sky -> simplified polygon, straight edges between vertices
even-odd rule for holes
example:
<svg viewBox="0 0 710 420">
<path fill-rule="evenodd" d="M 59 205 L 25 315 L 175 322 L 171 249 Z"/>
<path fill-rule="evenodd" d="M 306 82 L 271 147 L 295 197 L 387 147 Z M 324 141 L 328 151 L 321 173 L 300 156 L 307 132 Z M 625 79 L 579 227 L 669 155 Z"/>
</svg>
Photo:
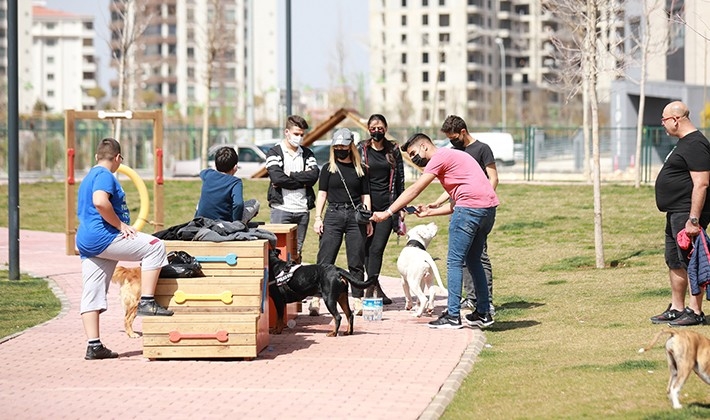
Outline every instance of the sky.
<svg viewBox="0 0 710 420">
<path fill-rule="evenodd" d="M 294 89 L 305 86 L 317 88 L 327 88 L 335 84 L 331 79 L 334 74 L 336 59 L 336 41 L 340 35 L 345 43 L 346 76 L 351 85 L 355 87 L 355 76 L 360 73 L 368 75 L 368 2 L 361 0 L 291 0 L 292 20 L 292 81 Z M 110 93 L 109 82 L 116 74 L 109 66 L 110 59 L 108 24 L 110 17 L 108 10 L 109 0 L 46 0 L 46 7 L 78 14 L 90 14 L 95 16 L 94 24 L 97 32 L 95 44 L 100 60 L 99 84 L 106 91 Z M 285 57 L 285 0 L 276 0 L 278 5 L 280 34 L 279 39 L 280 56 Z M 285 58 L 279 64 L 279 83 L 285 89 Z"/>
</svg>

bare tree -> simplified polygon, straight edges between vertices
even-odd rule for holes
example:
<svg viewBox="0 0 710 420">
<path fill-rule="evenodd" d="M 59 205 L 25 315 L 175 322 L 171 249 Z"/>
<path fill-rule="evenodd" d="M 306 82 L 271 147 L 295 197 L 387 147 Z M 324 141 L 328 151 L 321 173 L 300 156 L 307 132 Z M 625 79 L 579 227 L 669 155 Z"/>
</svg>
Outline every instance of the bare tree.
<svg viewBox="0 0 710 420">
<path fill-rule="evenodd" d="M 233 30 L 228 30 L 225 11 L 225 2 L 221 0 L 209 0 L 207 4 L 207 20 L 203 25 L 205 64 L 204 76 L 203 80 L 205 92 L 204 104 L 202 108 L 201 166 L 206 169 L 208 162 L 209 130 L 213 82 L 217 79 L 222 83 L 221 73 L 224 67 L 225 57 L 235 43 Z"/>
<path fill-rule="evenodd" d="M 635 155 L 634 159 L 635 165 L 635 175 L 634 184 L 636 188 L 640 188 L 642 171 L 641 162 L 641 156 L 643 140 L 643 126 L 645 110 L 646 86 L 648 75 L 649 64 L 655 57 L 668 54 L 676 50 L 669 42 L 673 28 L 672 22 L 668 22 L 665 32 L 654 26 L 666 17 L 659 19 L 658 14 L 665 14 L 664 9 L 666 4 L 665 0 L 635 0 L 640 12 L 638 16 L 629 17 L 627 38 L 630 43 L 630 50 L 619 49 L 617 59 L 625 64 L 625 70 L 639 68 L 637 76 L 633 71 L 625 71 L 626 79 L 639 85 L 639 104 L 636 128 Z"/>
<path fill-rule="evenodd" d="M 135 45 L 150 23 L 152 15 L 148 7 L 148 0 L 114 0 L 111 4 L 111 11 L 118 15 L 119 19 L 113 19 L 111 27 L 112 35 L 111 47 L 112 51 L 112 59 L 117 62 L 118 70 L 118 92 L 116 106 L 118 110 L 130 109 L 133 105 L 130 101 L 126 101 L 129 80 L 135 69 Z M 114 120 L 114 138 L 121 140 L 121 118 Z"/>
<path fill-rule="evenodd" d="M 594 206 L 594 235 L 596 267 L 601 268 L 605 267 L 604 258 L 602 219 L 600 150 L 599 129 L 599 105 L 597 95 L 597 84 L 600 73 L 609 70 L 604 68 L 603 54 L 608 54 L 608 49 L 615 48 L 605 32 L 609 30 L 609 24 L 617 14 L 614 7 L 617 3 L 612 0 L 547 0 L 544 5 L 556 15 L 566 28 L 553 40 L 562 60 L 568 67 L 561 72 L 570 96 L 576 96 L 582 90 L 584 106 L 583 129 L 586 137 L 591 131 L 593 196 Z M 585 153 L 589 145 L 585 143 Z"/>
</svg>

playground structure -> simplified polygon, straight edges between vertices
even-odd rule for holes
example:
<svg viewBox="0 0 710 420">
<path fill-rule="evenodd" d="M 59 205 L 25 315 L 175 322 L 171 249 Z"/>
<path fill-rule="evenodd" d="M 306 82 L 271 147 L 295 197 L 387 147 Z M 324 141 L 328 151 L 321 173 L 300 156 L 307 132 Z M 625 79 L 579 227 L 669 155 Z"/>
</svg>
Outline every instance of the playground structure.
<svg viewBox="0 0 710 420">
<path fill-rule="evenodd" d="M 75 246 L 75 236 L 77 231 L 75 162 L 76 150 L 76 120 L 99 120 L 112 119 L 143 120 L 152 121 L 153 145 L 153 220 L 148 219 L 150 205 L 148 191 L 143 181 L 135 171 L 124 164 L 119 167 L 118 172 L 128 176 L 136 186 L 140 199 L 140 209 L 133 225 L 139 231 L 147 222 L 154 226 L 156 232 L 164 227 L 164 205 L 163 196 L 164 181 L 163 170 L 164 166 L 163 133 L 163 121 L 162 110 L 138 111 L 87 111 L 65 110 L 66 173 L 65 181 L 66 235 L 65 247 L 67 256 L 77 254 Z"/>
</svg>

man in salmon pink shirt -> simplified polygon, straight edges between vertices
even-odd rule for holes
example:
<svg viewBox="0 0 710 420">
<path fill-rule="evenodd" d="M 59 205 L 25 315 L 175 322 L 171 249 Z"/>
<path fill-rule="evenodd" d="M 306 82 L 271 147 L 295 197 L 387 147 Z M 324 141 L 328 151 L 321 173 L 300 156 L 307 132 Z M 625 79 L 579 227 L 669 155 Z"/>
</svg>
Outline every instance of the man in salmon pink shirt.
<svg viewBox="0 0 710 420">
<path fill-rule="evenodd" d="M 417 217 L 438 216 L 451 214 L 449 230 L 449 248 L 447 258 L 447 276 L 448 298 L 447 310 L 436 320 L 429 323 L 430 328 L 454 329 L 461 328 L 460 308 L 463 268 L 465 264 L 473 279 L 475 292 L 478 298 L 475 310 L 464 318 L 470 326 L 485 327 L 492 325 L 494 321 L 489 311 L 489 303 L 490 299 L 484 270 L 480 258 L 486 239 L 494 224 L 496 211 L 499 201 L 495 192 L 483 171 L 475 160 L 465 152 L 448 148 L 437 148 L 426 134 L 418 133 L 412 136 L 401 146 L 401 150 L 408 154 L 414 164 L 424 168 L 424 172 L 416 182 L 404 191 L 386 211 L 374 213 L 372 219 L 377 222 L 385 220 L 415 199 L 434 179 L 438 179 L 451 198 L 450 204 L 437 208 L 430 208 L 425 205 L 418 206 Z"/>
</svg>

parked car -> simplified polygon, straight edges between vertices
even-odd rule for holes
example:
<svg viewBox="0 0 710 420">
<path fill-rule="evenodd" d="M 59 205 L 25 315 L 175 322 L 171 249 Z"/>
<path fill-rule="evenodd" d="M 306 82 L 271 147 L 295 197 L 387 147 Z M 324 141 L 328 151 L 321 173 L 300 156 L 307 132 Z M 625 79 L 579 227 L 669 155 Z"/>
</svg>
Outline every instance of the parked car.
<svg viewBox="0 0 710 420">
<path fill-rule="evenodd" d="M 210 147 L 208 151 L 208 167 L 215 168 L 214 160 L 216 151 L 222 147 L 229 146 L 234 147 L 238 154 L 239 158 L 238 170 L 235 175 L 241 178 L 249 178 L 258 171 L 264 167 L 266 159 L 265 153 L 271 147 L 268 145 L 259 146 L 252 144 L 245 143 L 243 144 L 217 144 Z M 172 175 L 176 177 L 190 177 L 199 176 L 201 169 L 200 158 L 186 160 L 178 160 L 174 162 L 173 167 Z"/>
<path fill-rule="evenodd" d="M 515 164 L 516 154 L 515 146 L 513 138 L 509 133 L 497 132 L 483 132 L 479 133 L 470 133 L 473 138 L 489 145 L 498 165 L 511 166 Z M 441 139 L 434 142 L 438 147 L 451 147 L 450 141 L 447 139 Z"/>
</svg>

